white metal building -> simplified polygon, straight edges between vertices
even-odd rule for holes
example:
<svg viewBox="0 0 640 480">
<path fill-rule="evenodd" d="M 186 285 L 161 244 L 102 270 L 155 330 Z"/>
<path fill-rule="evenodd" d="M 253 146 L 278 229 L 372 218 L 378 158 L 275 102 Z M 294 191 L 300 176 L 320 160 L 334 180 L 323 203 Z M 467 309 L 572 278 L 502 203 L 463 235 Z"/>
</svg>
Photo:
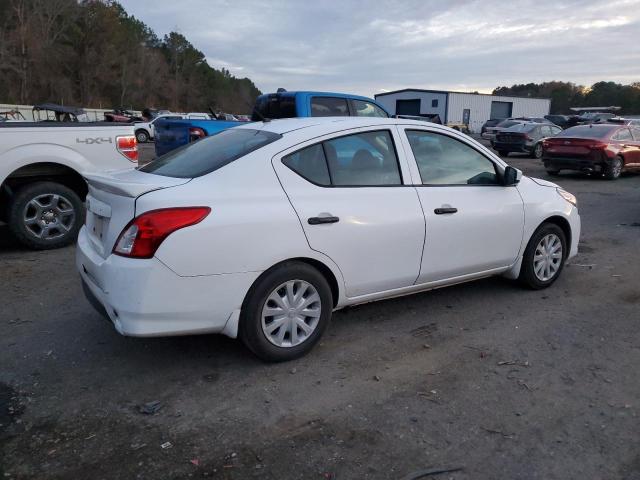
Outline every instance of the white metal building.
<svg viewBox="0 0 640 480">
<path fill-rule="evenodd" d="M 415 89 L 404 89 L 396 91 L 388 92 L 375 95 L 376 101 L 386 109 L 392 115 L 428 115 L 438 114 L 443 123 L 466 123 L 472 132 L 479 132 L 482 126 L 486 120 L 496 118 L 519 117 L 542 117 L 550 112 L 550 99 L 500 96 L 485 94 Z"/>
</svg>

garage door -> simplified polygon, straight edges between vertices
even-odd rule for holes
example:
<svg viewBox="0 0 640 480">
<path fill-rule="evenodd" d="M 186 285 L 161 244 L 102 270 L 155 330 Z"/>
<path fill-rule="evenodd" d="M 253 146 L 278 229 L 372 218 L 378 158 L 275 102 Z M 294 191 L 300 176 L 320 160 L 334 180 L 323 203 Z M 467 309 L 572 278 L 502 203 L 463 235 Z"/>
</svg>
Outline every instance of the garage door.
<svg viewBox="0 0 640 480">
<path fill-rule="evenodd" d="M 512 106 L 513 106 L 512 102 L 492 101 L 491 106 L 491 113 L 490 118 L 493 119 L 507 118 L 512 116 Z"/>
<path fill-rule="evenodd" d="M 420 115 L 420 99 L 413 99 L 411 100 L 396 100 L 396 115 L 412 115 L 416 116 Z"/>
</svg>

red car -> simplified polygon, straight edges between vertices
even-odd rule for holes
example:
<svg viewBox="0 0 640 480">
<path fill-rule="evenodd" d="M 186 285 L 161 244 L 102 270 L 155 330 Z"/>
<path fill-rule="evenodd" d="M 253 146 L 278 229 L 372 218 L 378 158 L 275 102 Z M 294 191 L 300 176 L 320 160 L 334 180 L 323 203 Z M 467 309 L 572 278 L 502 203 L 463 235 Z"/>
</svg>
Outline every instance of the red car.
<svg viewBox="0 0 640 480">
<path fill-rule="evenodd" d="M 633 126 L 610 124 L 592 124 L 572 127 L 563 131 L 555 137 L 544 140 L 542 158 L 545 168 L 549 174 L 556 175 L 562 170 L 574 170 L 592 173 L 599 173 L 610 179 L 617 179 L 623 171 L 640 171 L 640 128 Z"/>
</svg>

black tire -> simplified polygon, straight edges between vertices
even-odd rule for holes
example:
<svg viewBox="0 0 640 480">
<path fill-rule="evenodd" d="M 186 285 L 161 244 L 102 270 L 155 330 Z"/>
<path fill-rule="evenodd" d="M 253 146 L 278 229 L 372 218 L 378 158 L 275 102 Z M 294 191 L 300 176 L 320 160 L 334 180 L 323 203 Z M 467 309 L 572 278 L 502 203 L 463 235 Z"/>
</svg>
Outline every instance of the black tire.
<svg viewBox="0 0 640 480">
<path fill-rule="evenodd" d="M 555 282 L 560 275 L 564 266 L 564 263 L 568 253 L 566 237 L 562 229 L 555 224 L 549 223 L 543 223 L 534 233 L 530 239 L 523 255 L 522 263 L 519 280 L 526 287 L 536 290 L 546 288 Z M 536 248 L 543 238 L 550 234 L 554 234 L 559 238 L 562 246 L 562 258 L 559 266 L 555 274 L 547 280 L 542 280 L 536 276 L 534 269 L 534 257 Z"/>
<path fill-rule="evenodd" d="M 502 157 L 508 157 L 509 153 L 508 151 L 500 150 L 499 149 L 498 154 Z"/>
<path fill-rule="evenodd" d="M 559 170 L 547 169 L 546 170 L 547 174 L 551 176 L 557 176 L 561 173 L 560 172 Z"/>
<path fill-rule="evenodd" d="M 79 230 L 84 222 L 84 211 L 83 202 L 75 192 L 62 184 L 51 182 L 36 182 L 24 186 L 18 190 L 9 207 L 8 218 L 9 229 L 13 236 L 22 244 L 32 249 L 40 250 L 58 248 L 72 243 L 76 240 Z M 41 221 L 36 220 L 34 225 L 29 226 L 25 220 L 26 215 L 36 217 L 39 213 L 29 202 L 40 197 L 41 203 L 48 197 L 54 202 L 54 194 L 59 197 L 56 204 L 51 203 L 42 209 L 41 216 Z M 44 226 L 49 229 L 50 235 L 44 236 Z M 60 209 L 66 211 L 71 208 L 71 213 L 60 213 Z M 37 231 L 40 230 L 42 237 L 38 237 Z M 46 221 L 52 220 L 48 223 L 44 224 L 46 214 Z"/>
<path fill-rule="evenodd" d="M 239 336 L 245 345 L 256 355 L 264 361 L 273 362 L 289 361 L 301 357 L 311 350 L 318 341 L 330 323 L 333 306 L 332 292 L 326 278 L 316 269 L 306 263 L 291 261 L 283 263 L 264 273 L 254 284 L 249 291 L 243 303 L 240 320 Z M 312 285 L 316 290 L 320 298 L 320 316 L 316 327 L 306 340 L 296 346 L 282 347 L 278 346 L 267 339 L 262 327 L 262 310 L 270 294 L 279 286 L 291 280 L 302 280 Z"/>
<path fill-rule="evenodd" d="M 543 151 L 541 142 L 540 142 L 535 145 L 531 151 L 531 158 L 537 159 L 541 159 Z"/>
<path fill-rule="evenodd" d="M 619 178 L 622 172 L 624 165 L 624 161 L 622 157 L 616 156 L 610 163 L 606 165 L 604 172 L 604 177 L 609 180 L 614 180 Z"/>
<path fill-rule="evenodd" d="M 145 130 L 136 130 L 135 133 L 136 139 L 138 143 L 145 143 L 149 141 L 150 137 L 149 133 Z"/>
</svg>

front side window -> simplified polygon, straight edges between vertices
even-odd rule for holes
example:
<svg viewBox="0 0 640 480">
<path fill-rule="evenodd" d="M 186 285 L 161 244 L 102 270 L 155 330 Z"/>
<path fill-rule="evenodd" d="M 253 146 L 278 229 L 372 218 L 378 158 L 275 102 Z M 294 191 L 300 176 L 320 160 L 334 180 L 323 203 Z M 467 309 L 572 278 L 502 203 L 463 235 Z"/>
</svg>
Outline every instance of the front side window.
<svg viewBox="0 0 640 480">
<path fill-rule="evenodd" d="M 448 136 L 431 132 L 412 130 L 407 130 L 406 133 L 419 169 L 423 185 L 495 185 L 499 184 L 495 166 L 490 160 L 471 147 L 460 141 Z"/>
<path fill-rule="evenodd" d="M 349 116 L 349 111 L 347 101 L 345 98 L 328 97 L 313 97 L 311 100 L 311 117 L 318 117 L 341 116 Z"/>
<path fill-rule="evenodd" d="M 370 102 L 359 100 L 353 100 L 352 102 L 355 112 L 355 116 L 372 117 L 378 117 L 387 118 L 388 114 L 378 106 Z"/>
<path fill-rule="evenodd" d="M 390 132 L 386 130 L 360 133 L 336 138 L 308 147 L 286 156 L 282 159 L 282 163 L 310 182 L 323 186 L 347 187 L 354 186 L 382 186 L 401 185 L 402 183 L 396 152 Z"/>
</svg>

